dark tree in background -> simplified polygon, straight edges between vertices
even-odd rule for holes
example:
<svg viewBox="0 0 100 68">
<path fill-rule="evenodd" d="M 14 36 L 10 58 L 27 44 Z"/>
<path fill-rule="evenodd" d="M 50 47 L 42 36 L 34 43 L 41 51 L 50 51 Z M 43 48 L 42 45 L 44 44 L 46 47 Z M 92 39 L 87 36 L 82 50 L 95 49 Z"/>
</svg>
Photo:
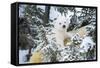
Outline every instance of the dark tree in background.
<svg viewBox="0 0 100 68">
<path fill-rule="evenodd" d="M 19 19 L 19 48 L 22 49 L 28 49 L 29 51 L 27 55 L 25 56 L 27 57 L 26 61 L 28 61 L 30 59 L 31 53 L 32 47 L 33 49 L 34 50 L 37 46 L 46 45 L 47 45 L 48 41 L 47 43 L 46 33 L 44 29 L 44 28 L 48 26 L 49 20 L 49 18 L 50 6 L 44 6 L 44 9 L 41 8 L 36 5 L 20 5 L 19 8 L 20 9 L 19 14 L 20 12 Z M 41 44 L 42 43 L 44 44 Z"/>
<path fill-rule="evenodd" d="M 96 22 L 96 9 L 92 8 L 82 8 L 82 11 L 80 17 L 79 15 L 79 20 L 83 21 L 82 22 L 81 26 L 84 26 L 94 22 Z"/>
<path fill-rule="evenodd" d="M 28 46 L 28 43 L 26 43 L 30 41 L 28 38 L 27 40 L 28 36 L 29 36 L 33 43 L 34 41 L 34 43 L 33 45 L 32 43 L 33 47 L 37 47 L 37 45 L 38 45 L 42 42 L 46 41 L 45 43 L 47 43 L 46 37 L 45 36 L 46 31 L 45 33 L 44 28 L 45 27 L 47 27 L 49 22 L 49 18 L 50 6 L 44 6 L 45 9 L 42 9 L 36 5 L 23 5 L 25 6 L 21 5 L 20 4 L 20 8 L 24 8 L 21 10 L 23 10 L 22 15 L 23 13 L 23 19 L 22 20 L 24 21 L 20 21 L 19 24 L 20 29 L 19 29 L 21 33 L 19 34 L 24 33 L 25 35 L 26 36 L 22 38 L 21 37 L 24 36 L 24 35 L 21 36 L 20 36 L 20 41 L 21 39 L 26 41 L 20 42 L 20 47 L 24 49 Z M 28 31 L 26 34 L 25 31 Z M 35 44 L 36 42 L 37 44 Z M 21 20 L 21 17 L 20 18 Z M 27 23 L 24 23 L 25 22 Z M 23 43 L 25 44 L 22 44 Z"/>
<path fill-rule="evenodd" d="M 27 39 L 28 35 L 29 33 L 30 35 L 30 28 L 28 24 L 28 20 L 27 22 L 26 18 L 19 18 L 19 45 L 21 48 L 22 49 L 27 49 L 29 44 L 29 46 L 31 46 L 29 42 L 28 41 L 28 37 Z"/>
<path fill-rule="evenodd" d="M 43 18 L 44 24 L 42 25 L 46 26 L 47 24 L 48 22 L 49 24 L 49 18 L 50 10 L 50 6 L 46 6 L 45 9 L 44 17 Z"/>
<path fill-rule="evenodd" d="M 74 6 L 72 10 L 71 8 L 71 12 L 73 12 L 74 13 L 71 18 L 70 20 L 69 29 L 68 27 L 67 31 L 72 31 L 74 29 L 76 29 L 74 28 L 78 26 L 78 21 L 77 17 L 78 19 L 77 15 L 77 11 Z"/>
</svg>

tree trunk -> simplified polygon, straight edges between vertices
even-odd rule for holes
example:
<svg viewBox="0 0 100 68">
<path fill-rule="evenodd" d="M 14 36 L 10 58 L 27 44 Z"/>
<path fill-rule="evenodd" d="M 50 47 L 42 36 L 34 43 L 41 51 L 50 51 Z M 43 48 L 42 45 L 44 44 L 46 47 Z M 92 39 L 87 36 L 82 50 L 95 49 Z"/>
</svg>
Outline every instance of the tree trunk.
<svg viewBox="0 0 100 68">
<path fill-rule="evenodd" d="M 47 26 L 47 25 L 49 22 L 49 16 L 50 10 L 50 6 L 46 6 L 45 8 L 45 12 L 43 20 L 44 20 L 44 24 L 42 25 L 46 26 Z"/>
</svg>

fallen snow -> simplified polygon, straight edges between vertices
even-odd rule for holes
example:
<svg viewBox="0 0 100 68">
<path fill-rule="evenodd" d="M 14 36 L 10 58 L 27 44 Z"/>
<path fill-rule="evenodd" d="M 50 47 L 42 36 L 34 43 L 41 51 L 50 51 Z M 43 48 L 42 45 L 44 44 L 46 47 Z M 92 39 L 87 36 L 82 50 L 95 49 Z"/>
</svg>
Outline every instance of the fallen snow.
<svg viewBox="0 0 100 68">
<path fill-rule="evenodd" d="M 61 14 L 53 8 L 55 8 L 56 7 L 51 7 L 50 12 L 50 19 L 53 20 L 59 16 Z"/>
<path fill-rule="evenodd" d="M 28 54 L 28 50 L 19 50 L 19 64 L 23 64 L 27 63 L 26 60 L 26 55 Z"/>
<path fill-rule="evenodd" d="M 80 46 L 80 48 L 81 48 L 83 49 L 79 51 L 83 52 L 87 52 L 90 46 L 92 50 L 94 44 L 95 44 L 92 39 L 92 38 L 88 36 L 84 38 Z"/>
</svg>

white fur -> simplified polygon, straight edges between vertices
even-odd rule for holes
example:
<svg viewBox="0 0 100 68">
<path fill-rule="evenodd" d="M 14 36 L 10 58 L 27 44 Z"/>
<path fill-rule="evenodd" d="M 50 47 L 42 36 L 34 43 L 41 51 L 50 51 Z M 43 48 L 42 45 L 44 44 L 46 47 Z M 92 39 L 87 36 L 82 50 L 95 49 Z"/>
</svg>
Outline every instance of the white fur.
<svg viewBox="0 0 100 68">
<path fill-rule="evenodd" d="M 66 18 L 64 16 L 60 17 L 62 16 L 58 17 L 56 21 L 54 21 L 55 25 L 54 26 L 54 31 L 56 39 L 57 44 L 61 47 L 64 47 L 64 41 L 66 38 L 70 38 L 70 36 L 68 32 L 67 33 L 67 29 L 69 25 L 70 21 Z M 64 25 L 67 27 L 63 28 L 63 26 Z"/>
</svg>

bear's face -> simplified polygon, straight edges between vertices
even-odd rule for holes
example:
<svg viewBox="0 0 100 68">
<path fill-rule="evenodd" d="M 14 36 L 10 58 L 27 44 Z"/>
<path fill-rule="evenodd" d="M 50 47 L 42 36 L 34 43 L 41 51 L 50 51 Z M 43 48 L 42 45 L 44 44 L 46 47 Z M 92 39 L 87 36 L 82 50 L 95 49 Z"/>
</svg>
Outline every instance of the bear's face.
<svg viewBox="0 0 100 68">
<path fill-rule="evenodd" d="M 61 31 L 66 30 L 67 30 L 68 26 L 69 26 L 70 20 L 66 19 L 68 18 L 60 17 L 62 18 L 57 18 L 57 20 L 53 23 L 55 23 L 54 27 L 59 30 Z"/>
</svg>

